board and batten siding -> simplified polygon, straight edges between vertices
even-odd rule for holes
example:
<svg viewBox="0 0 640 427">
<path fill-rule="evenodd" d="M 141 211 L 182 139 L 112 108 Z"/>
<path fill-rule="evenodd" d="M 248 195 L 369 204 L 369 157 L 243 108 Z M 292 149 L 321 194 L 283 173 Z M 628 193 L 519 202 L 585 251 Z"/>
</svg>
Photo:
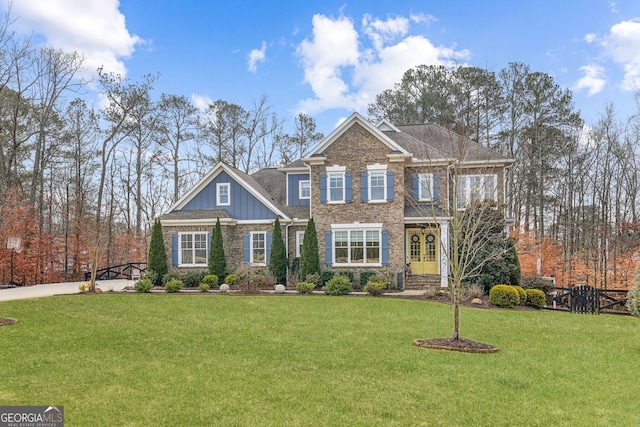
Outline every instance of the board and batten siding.
<svg viewBox="0 0 640 427">
<path fill-rule="evenodd" d="M 231 217 L 240 220 L 252 220 L 271 219 L 275 218 L 275 213 L 259 200 L 251 193 L 235 181 L 225 172 L 221 172 L 183 207 L 182 210 L 200 210 L 223 209 L 227 211 Z M 230 205 L 217 206 L 217 183 L 230 183 Z"/>
</svg>

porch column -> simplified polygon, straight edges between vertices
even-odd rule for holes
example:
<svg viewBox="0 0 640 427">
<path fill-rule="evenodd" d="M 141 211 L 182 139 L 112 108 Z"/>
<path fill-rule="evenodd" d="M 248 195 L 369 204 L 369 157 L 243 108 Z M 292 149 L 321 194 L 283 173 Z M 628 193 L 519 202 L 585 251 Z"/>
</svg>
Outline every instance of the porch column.
<svg viewBox="0 0 640 427">
<path fill-rule="evenodd" d="M 449 222 L 439 222 L 440 234 L 440 267 L 441 283 L 441 287 L 448 287 L 448 281 L 449 265 L 448 261 L 449 241 Z"/>
</svg>

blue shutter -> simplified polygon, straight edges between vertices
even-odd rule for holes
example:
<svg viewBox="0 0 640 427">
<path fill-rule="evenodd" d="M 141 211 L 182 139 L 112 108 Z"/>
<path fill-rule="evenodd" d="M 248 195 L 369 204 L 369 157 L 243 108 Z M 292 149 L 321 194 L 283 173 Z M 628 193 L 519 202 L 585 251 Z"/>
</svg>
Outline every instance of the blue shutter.
<svg viewBox="0 0 640 427">
<path fill-rule="evenodd" d="M 247 264 L 250 262 L 250 235 L 248 232 L 243 234 L 243 245 L 244 259 L 244 263 Z"/>
<path fill-rule="evenodd" d="M 368 202 L 368 173 L 366 172 L 362 172 L 361 175 L 361 201 L 364 203 Z"/>
<path fill-rule="evenodd" d="M 381 235 L 382 235 L 381 250 L 381 261 L 382 265 L 389 265 L 389 231 L 387 230 L 382 230 Z"/>
<path fill-rule="evenodd" d="M 419 196 L 419 180 L 417 175 L 413 175 L 415 176 L 412 176 L 412 197 L 414 200 L 418 200 Z"/>
<path fill-rule="evenodd" d="M 211 248 L 211 245 L 212 233 L 208 232 L 207 234 L 207 238 L 206 242 L 207 248 L 206 254 L 207 266 L 209 262 L 209 260 L 208 262 Z"/>
<path fill-rule="evenodd" d="M 323 203 L 327 203 L 327 175 L 325 172 L 324 174 L 320 174 L 320 202 Z"/>
<path fill-rule="evenodd" d="M 178 266 L 179 262 L 179 238 L 178 234 L 172 234 L 172 265 L 174 266 Z"/>
<path fill-rule="evenodd" d="M 433 200 L 439 200 L 440 196 L 440 192 L 441 178 L 440 176 L 433 176 L 433 194 L 432 196 Z"/>
<path fill-rule="evenodd" d="M 328 267 L 332 265 L 332 252 L 333 254 L 332 247 L 332 231 L 328 229 L 325 233 L 325 263 Z"/>
<path fill-rule="evenodd" d="M 272 243 L 272 233 L 267 231 L 266 235 L 266 239 L 265 248 L 266 252 L 265 257 L 267 265 L 270 261 L 270 255 Z"/>
<path fill-rule="evenodd" d="M 389 170 L 386 174 L 387 182 L 387 201 L 391 201 L 390 202 L 394 200 L 394 172 Z"/>
<path fill-rule="evenodd" d="M 345 202 L 349 203 L 352 202 L 352 174 L 350 173 L 345 173 Z"/>
</svg>

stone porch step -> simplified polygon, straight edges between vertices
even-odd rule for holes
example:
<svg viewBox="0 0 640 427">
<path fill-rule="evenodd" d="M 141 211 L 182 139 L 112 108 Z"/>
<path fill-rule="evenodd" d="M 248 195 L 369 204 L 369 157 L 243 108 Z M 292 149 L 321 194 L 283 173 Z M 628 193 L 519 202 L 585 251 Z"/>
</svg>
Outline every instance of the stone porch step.
<svg viewBox="0 0 640 427">
<path fill-rule="evenodd" d="M 405 290 L 426 290 L 431 289 L 436 290 L 440 289 L 441 279 L 439 275 L 412 275 L 405 281 Z"/>
</svg>

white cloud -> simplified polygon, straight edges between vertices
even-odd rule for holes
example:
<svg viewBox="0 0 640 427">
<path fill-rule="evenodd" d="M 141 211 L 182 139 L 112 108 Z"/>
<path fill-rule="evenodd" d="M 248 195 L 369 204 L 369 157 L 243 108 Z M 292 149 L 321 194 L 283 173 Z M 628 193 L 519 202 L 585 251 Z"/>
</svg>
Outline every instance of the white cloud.
<svg viewBox="0 0 640 427">
<path fill-rule="evenodd" d="M 625 73 L 621 85 L 622 89 L 631 91 L 640 89 L 640 20 L 634 19 L 635 20 L 623 21 L 612 26 L 609 33 L 605 37 L 602 43 L 606 53 L 613 61 L 621 65 Z"/>
<path fill-rule="evenodd" d="M 87 75 L 94 75 L 97 68 L 102 66 L 105 71 L 126 75 L 126 68 L 122 60 L 131 57 L 137 45 L 145 43 L 139 36 L 130 34 L 127 28 L 124 15 L 118 10 L 119 0 L 21 0 L 13 2 L 12 16 L 17 19 L 17 28 L 29 34 L 33 31 L 36 35 L 42 36 L 48 45 L 70 52 L 76 51 L 84 55 L 84 67 Z M 2 4 L 5 8 L 8 0 L 2 0 Z"/>
<path fill-rule="evenodd" d="M 418 14 L 411 13 L 410 18 L 412 22 L 419 23 L 427 23 L 425 24 L 429 25 L 432 23 L 437 21 L 437 19 L 432 15 L 421 13 L 416 13 Z"/>
<path fill-rule="evenodd" d="M 248 70 L 254 73 L 257 71 L 257 63 L 263 62 L 266 57 L 266 50 L 267 46 L 265 40 L 262 43 L 261 49 L 254 49 L 249 53 L 248 58 Z"/>
<path fill-rule="evenodd" d="M 315 96 L 301 101 L 300 109 L 308 113 L 316 113 L 332 108 L 342 108 L 352 110 L 363 111 L 370 102 L 374 101 L 377 94 L 392 87 L 408 69 L 423 64 L 429 65 L 436 64 L 452 65 L 467 60 L 471 54 L 466 50 L 457 50 L 453 47 L 434 46 L 424 35 L 410 35 L 410 22 L 424 22 L 413 18 L 398 17 L 382 20 L 365 15 L 362 21 L 362 32 L 372 44 L 367 48 L 361 40 L 352 20 L 342 16 L 336 19 L 321 15 L 315 15 L 313 19 L 313 37 L 302 41 L 297 49 L 305 74 L 304 82 L 309 84 Z"/>
<path fill-rule="evenodd" d="M 579 79 L 577 83 L 573 86 L 572 90 L 579 91 L 587 88 L 589 96 L 594 95 L 602 91 L 602 90 L 606 84 L 606 80 L 604 76 L 605 72 L 604 68 L 602 66 L 593 64 L 595 65 L 587 65 L 580 68 L 580 71 L 584 73 L 583 77 Z"/>
<path fill-rule="evenodd" d="M 206 111 L 209 105 L 213 103 L 212 99 L 206 96 L 193 93 L 191 97 L 192 102 L 197 109 L 202 112 Z"/>
<path fill-rule="evenodd" d="M 585 42 L 590 44 L 597 40 L 597 38 L 596 34 L 591 33 L 584 35 L 584 40 Z"/>
</svg>

